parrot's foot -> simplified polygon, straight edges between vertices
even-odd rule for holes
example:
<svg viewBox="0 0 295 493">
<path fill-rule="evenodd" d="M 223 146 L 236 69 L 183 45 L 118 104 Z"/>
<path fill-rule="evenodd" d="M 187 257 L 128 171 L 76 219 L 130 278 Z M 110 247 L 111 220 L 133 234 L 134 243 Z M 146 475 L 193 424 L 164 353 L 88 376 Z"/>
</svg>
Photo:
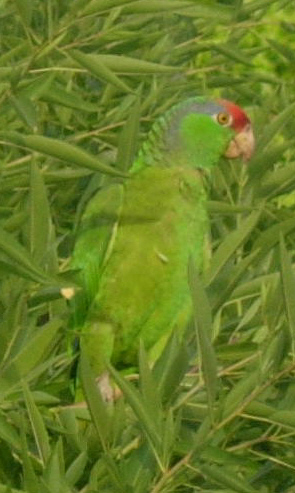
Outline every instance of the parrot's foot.
<svg viewBox="0 0 295 493">
<path fill-rule="evenodd" d="M 102 396 L 103 400 L 106 402 L 113 402 L 115 398 L 115 393 L 110 381 L 108 372 L 104 372 L 100 377 L 98 377 L 96 381 Z"/>
</svg>

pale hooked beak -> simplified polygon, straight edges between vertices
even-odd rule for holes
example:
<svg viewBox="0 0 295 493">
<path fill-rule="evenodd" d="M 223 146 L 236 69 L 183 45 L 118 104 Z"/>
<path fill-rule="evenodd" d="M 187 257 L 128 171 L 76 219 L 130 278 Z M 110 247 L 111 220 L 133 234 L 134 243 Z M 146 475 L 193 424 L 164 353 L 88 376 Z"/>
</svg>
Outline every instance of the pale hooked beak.
<svg viewBox="0 0 295 493">
<path fill-rule="evenodd" d="M 233 139 L 231 140 L 225 153 L 225 157 L 230 158 L 236 158 L 241 156 L 244 161 L 248 161 L 251 157 L 254 150 L 255 145 L 255 141 L 253 132 L 252 127 L 249 122 L 244 128 L 244 129 L 237 133 Z"/>
</svg>

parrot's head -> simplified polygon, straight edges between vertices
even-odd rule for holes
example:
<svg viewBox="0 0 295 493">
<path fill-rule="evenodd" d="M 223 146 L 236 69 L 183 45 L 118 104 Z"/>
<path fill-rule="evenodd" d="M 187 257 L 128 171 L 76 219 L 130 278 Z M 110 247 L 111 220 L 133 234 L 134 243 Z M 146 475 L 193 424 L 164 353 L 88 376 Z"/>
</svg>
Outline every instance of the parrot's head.
<svg viewBox="0 0 295 493">
<path fill-rule="evenodd" d="M 254 149 L 254 137 L 250 120 L 246 113 L 238 105 L 223 99 L 212 101 L 197 97 L 186 101 L 175 107 L 170 114 L 171 118 L 167 130 L 166 139 L 169 161 L 181 159 L 184 165 L 208 170 L 218 162 L 220 157 L 235 158 L 240 157 L 245 161 L 249 161 Z"/>
<path fill-rule="evenodd" d="M 254 149 L 254 137 L 251 122 L 246 113 L 237 105 L 224 99 L 212 100 L 202 97 L 193 97 L 174 106 L 154 124 L 143 146 L 131 171 L 136 172 L 147 165 L 170 166 L 180 166 L 201 170 L 208 171 L 217 164 L 222 156 L 229 158 L 236 158 L 240 157 L 245 161 L 249 161 Z"/>
</svg>

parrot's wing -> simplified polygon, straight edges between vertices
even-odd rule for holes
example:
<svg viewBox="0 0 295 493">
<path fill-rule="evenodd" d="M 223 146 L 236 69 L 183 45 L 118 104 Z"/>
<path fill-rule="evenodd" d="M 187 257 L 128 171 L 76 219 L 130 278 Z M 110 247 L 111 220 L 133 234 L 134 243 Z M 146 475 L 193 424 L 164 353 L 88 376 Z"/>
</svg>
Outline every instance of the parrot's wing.
<svg viewBox="0 0 295 493">
<path fill-rule="evenodd" d="M 81 222 L 73 256 L 71 267 L 79 271 L 79 279 L 83 289 L 74 296 L 74 312 L 75 326 L 80 326 L 86 318 L 89 307 L 93 301 L 98 291 L 102 271 L 111 253 L 115 241 L 118 223 L 122 206 L 124 189 L 122 183 L 113 183 L 107 185 L 96 193 L 89 202 L 82 216 Z"/>
</svg>

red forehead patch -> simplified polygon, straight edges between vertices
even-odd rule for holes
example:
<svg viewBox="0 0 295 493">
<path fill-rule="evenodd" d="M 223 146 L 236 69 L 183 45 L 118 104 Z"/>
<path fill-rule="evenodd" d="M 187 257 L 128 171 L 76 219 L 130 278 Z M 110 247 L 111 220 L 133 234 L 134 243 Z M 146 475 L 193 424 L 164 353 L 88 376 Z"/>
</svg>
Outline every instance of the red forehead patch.
<svg viewBox="0 0 295 493">
<path fill-rule="evenodd" d="M 233 119 L 232 127 L 238 132 L 242 130 L 246 125 L 250 123 L 250 119 L 249 118 L 246 114 L 239 106 L 235 104 L 230 101 L 223 99 L 218 99 L 217 101 L 230 113 Z"/>
</svg>

